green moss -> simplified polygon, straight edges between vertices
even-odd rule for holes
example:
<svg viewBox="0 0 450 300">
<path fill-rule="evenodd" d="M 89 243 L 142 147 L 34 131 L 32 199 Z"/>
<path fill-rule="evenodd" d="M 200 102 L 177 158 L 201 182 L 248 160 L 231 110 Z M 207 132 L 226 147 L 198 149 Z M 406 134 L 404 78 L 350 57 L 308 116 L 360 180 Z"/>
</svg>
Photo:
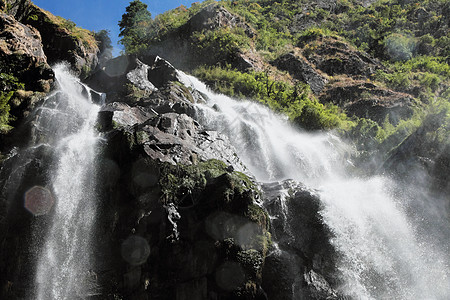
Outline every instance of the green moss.
<svg viewBox="0 0 450 300">
<path fill-rule="evenodd" d="M 172 203 L 179 204 L 185 197 L 200 194 L 205 188 L 208 180 L 214 179 L 227 172 L 225 163 L 218 160 L 207 160 L 209 161 L 199 163 L 194 165 L 184 165 L 180 164 L 176 165 L 166 164 L 161 168 L 161 174 L 159 182 L 162 193 L 162 203 Z"/>
<path fill-rule="evenodd" d="M 142 144 L 148 141 L 149 139 L 149 135 L 144 131 L 138 131 L 136 134 L 136 140 L 138 144 Z"/>
<path fill-rule="evenodd" d="M 27 19 L 27 20 L 32 21 L 38 21 L 38 16 L 36 14 L 32 14 L 28 16 Z"/>
<path fill-rule="evenodd" d="M 268 213 L 261 207 L 256 204 L 252 204 L 248 206 L 248 211 L 247 209 L 246 215 L 250 220 L 258 224 L 263 228 L 269 228 L 270 226 L 270 221 Z"/>
</svg>

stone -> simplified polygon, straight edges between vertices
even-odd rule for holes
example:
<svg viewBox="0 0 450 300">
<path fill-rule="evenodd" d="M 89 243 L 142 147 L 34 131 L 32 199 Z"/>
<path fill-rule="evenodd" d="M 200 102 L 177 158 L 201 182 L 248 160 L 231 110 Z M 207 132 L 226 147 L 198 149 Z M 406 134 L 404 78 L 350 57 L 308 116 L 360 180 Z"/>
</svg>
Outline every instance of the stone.
<svg viewBox="0 0 450 300">
<path fill-rule="evenodd" d="M 269 299 L 275 298 L 290 299 L 343 299 L 336 290 L 337 284 L 335 260 L 337 256 L 336 251 L 330 243 L 331 233 L 320 217 L 321 205 L 320 199 L 315 191 L 307 189 L 302 184 L 289 180 L 280 182 L 267 183 L 262 186 L 264 193 L 264 206 L 271 216 L 271 231 L 272 237 L 277 246 L 269 255 L 263 272 L 263 289 L 267 292 Z"/>
<path fill-rule="evenodd" d="M 377 84 L 365 81 L 348 79 L 345 81 L 340 81 L 330 84 L 319 97 L 320 101 L 324 103 L 330 102 L 343 108 L 348 115 L 371 119 L 381 125 L 387 118 L 391 124 L 397 125 L 400 120 L 410 118 L 413 113 L 413 106 L 415 102 L 414 98 L 408 94 L 394 91 L 377 85 Z"/>
<path fill-rule="evenodd" d="M 85 76 L 88 71 L 96 68 L 98 61 L 99 49 L 93 36 L 87 30 L 79 29 L 84 35 L 83 37 L 77 36 L 64 27 L 59 19 L 48 12 L 35 5 L 29 0 L 7 0 L 10 7 L 8 13 L 15 17 L 15 19 L 38 30 L 42 38 L 44 51 L 47 58 L 47 62 L 52 65 L 59 62 L 66 61 L 70 63 L 74 71 L 79 75 L 81 74 Z"/>
<path fill-rule="evenodd" d="M 292 53 L 287 54 L 283 55 L 271 63 L 280 69 L 288 71 L 293 77 L 310 85 L 311 90 L 316 94 L 319 94 L 324 88 L 328 81 L 327 78 L 314 68 L 303 56 Z"/>
<path fill-rule="evenodd" d="M 40 34 L 36 29 L 25 25 L 17 21 L 12 17 L 0 11 L 0 65 L 3 73 L 8 73 L 18 77 L 19 81 L 25 83 L 25 89 L 43 92 L 49 92 L 49 87 L 53 81 L 54 75 L 50 67 L 47 63 L 47 59 L 44 52 Z"/>
</svg>

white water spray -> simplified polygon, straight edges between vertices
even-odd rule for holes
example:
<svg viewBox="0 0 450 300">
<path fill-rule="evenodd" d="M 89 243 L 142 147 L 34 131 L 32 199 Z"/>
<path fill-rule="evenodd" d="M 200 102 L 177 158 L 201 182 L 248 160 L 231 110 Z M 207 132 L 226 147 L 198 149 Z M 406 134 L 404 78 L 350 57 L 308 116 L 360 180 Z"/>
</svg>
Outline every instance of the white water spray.
<svg viewBox="0 0 450 300">
<path fill-rule="evenodd" d="M 94 188 L 96 147 L 98 139 L 94 127 L 99 107 L 91 103 L 89 96 L 85 92 L 85 88 L 67 70 L 66 66 L 60 65 L 54 69 L 59 88 L 55 94 L 50 96 L 42 109 L 37 126 L 40 131 L 45 131 L 56 144 L 55 157 L 56 162 L 52 172 L 53 181 L 52 186 L 56 202 L 53 216 L 38 263 L 36 277 L 37 289 L 36 298 L 42 300 L 52 299 L 56 300 L 84 298 L 93 292 L 93 287 L 90 279 L 92 263 L 90 256 L 91 234 L 95 218 L 95 193 Z"/>
<path fill-rule="evenodd" d="M 228 136 L 230 140 L 237 150 L 239 156 L 259 181 L 276 181 L 288 178 L 304 183 L 318 190 L 324 207 L 321 213 L 325 224 L 330 228 L 334 237 L 331 242 L 341 256 L 337 266 L 339 274 L 345 284 L 339 288 L 342 293 L 355 299 L 448 299 L 450 295 L 449 241 L 441 241 L 440 245 L 428 236 L 419 233 L 420 220 L 409 218 L 406 213 L 407 197 L 401 194 L 394 195 L 394 190 L 399 190 L 390 179 L 381 176 L 363 179 L 351 176 L 347 171 L 350 164 L 345 156 L 351 149 L 331 134 L 311 134 L 300 132 L 290 126 L 286 120 L 258 104 L 246 101 L 238 101 L 210 92 L 203 83 L 190 76 L 180 74 L 185 84 L 189 85 L 204 94 L 208 99 L 207 105 L 198 105 L 199 121 L 211 129 L 219 131 Z M 422 218 L 429 217 L 423 214 Z"/>
</svg>

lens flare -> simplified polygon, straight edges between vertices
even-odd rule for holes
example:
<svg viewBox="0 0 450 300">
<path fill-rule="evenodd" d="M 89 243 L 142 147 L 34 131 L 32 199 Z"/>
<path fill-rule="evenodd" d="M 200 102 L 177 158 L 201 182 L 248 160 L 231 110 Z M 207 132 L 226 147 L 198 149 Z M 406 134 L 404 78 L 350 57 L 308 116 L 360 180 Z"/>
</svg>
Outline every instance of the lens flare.
<svg viewBox="0 0 450 300">
<path fill-rule="evenodd" d="M 25 200 L 24 207 L 31 213 L 35 216 L 39 216 L 47 214 L 53 206 L 55 202 L 54 198 L 50 190 L 46 188 L 39 186 L 35 186 L 28 190 L 25 194 Z"/>
<path fill-rule="evenodd" d="M 129 236 L 122 244 L 121 249 L 121 254 L 124 260 L 128 262 L 131 265 L 136 266 L 144 264 L 147 260 L 150 254 L 150 247 L 147 241 L 143 238 L 139 236 Z"/>
</svg>

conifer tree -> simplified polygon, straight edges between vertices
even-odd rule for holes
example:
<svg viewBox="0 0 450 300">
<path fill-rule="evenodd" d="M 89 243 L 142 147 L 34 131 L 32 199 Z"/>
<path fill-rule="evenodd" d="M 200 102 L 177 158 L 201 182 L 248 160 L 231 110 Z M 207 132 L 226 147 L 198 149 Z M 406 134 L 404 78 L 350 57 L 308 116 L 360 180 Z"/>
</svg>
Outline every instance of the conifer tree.
<svg viewBox="0 0 450 300">
<path fill-rule="evenodd" d="M 124 45 L 126 53 L 133 53 L 138 52 L 140 48 L 144 47 L 147 42 L 148 38 L 148 29 L 151 25 L 152 21 L 151 13 L 147 9 L 147 4 L 144 3 L 138 0 L 133 0 L 126 8 L 126 13 L 122 15 L 122 19 L 118 23 L 120 30 L 119 36 L 123 38 L 119 42 Z"/>
</svg>

